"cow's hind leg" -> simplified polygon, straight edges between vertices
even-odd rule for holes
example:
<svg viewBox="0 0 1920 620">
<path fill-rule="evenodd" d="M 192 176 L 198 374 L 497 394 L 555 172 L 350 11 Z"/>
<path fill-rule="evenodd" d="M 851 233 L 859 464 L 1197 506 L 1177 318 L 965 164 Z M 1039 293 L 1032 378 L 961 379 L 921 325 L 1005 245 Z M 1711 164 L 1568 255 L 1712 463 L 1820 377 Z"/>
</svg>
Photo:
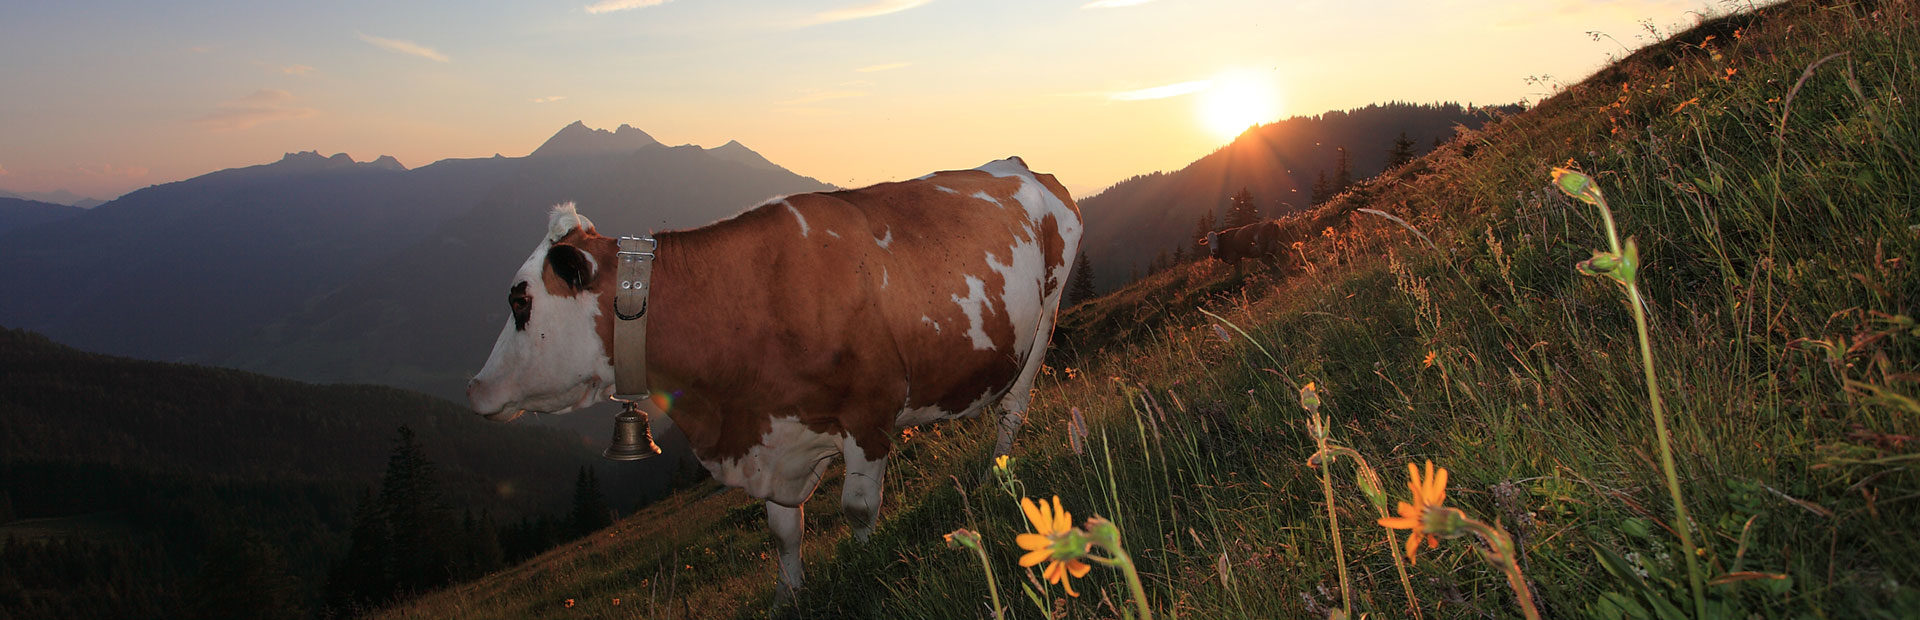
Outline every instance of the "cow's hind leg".
<svg viewBox="0 0 1920 620">
<path fill-rule="evenodd" d="M 887 458 L 883 456 L 871 457 L 858 444 L 851 435 L 843 439 L 842 451 L 846 462 L 846 473 L 843 486 L 842 499 L 843 514 L 849 523 L 855 537 L 863 543 L 868 540 L 877 520 L 883 496 L 883 484 Z"/>
<path fill-rule="evenodd" d="M 790 507 L 768 500 L 765 505 L 769 525 L 778 548 L 779 578 L 775 599 L 782 602 L 791 600 L 795 592 L 803 585 L 803 567 L 801 548 L 804 525 L 804 504 Z"/>
<path fill-rule="evenodd" d="M 1042 366 L 1057 312 L 1045 312 L 1038 328 L 1038 333 L 1020 374 L 1008 392 L 1000 401 L 1002 413 L 998 421 L 994 456 L 1009 455 L 1015 437 L 1023 425 L 1032 394 L 1032 386 Z M 1058 291 L 1049 296 L 1044 307 L 1051 309 L 1057 307 Z"/>
</svg>

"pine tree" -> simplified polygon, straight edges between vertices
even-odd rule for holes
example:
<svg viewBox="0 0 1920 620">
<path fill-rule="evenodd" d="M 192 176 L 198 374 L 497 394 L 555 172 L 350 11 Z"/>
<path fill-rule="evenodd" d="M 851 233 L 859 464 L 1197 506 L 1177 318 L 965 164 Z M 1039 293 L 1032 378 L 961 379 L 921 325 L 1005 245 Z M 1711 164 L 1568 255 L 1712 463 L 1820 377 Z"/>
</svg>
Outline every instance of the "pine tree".
<svg viewBox="0 0 1920 620">
<path fill-rule="evenodd" d="M 1097 296 L 1096 284 L 1088 255 L 1083 251 L 1077 255 L 1069 281 L 1067 293 L 1067 305 L 1070 306 L 1090 300 Z"/>
<path fill-rule="evenodd" d="M 399 429 L 396 445 L 383 480 L 380 502 L 384 509 L 391 538 L 390 550 L 392 579 L 396 592 L 406 594 L 421 592 L 446 583 L 452 578 L 455 556 L 453 535 L 458 525 L 436 479 L 434 465 L 428 460 L 410 428 L 403 425 Z"/>
<path fill-rule="evenodd" d="M 337 611 L 346 612 L 373 607 L 391 597 L 391 586 L 389 561 L 390 538 L 385 517 L 377 497 L 369 490 L 364 492 L 355 513 L 347 554 L 333 569 L 327 587 L 327 604 Z"/>
<path fill-rule="evenodd" d="M 1386 168 L 1390 170 L 1409 162 L 1416 157 L 1415 142 L 1403 130 L 1395 140 L 1389 154 Z"/>
<path fill-rule="evenodd" d="M 460 571 L 461 555 L 455 535 L 461 532 L 435 476 L 435 468 L 408 426 L 399 427 L 378 497 L 364 497 L 356 518 L 347 556 L 335 567 L 328 586 L 330 603 L 342 610 L 361 609 L 390 602 L 400 596 L 421 592 L 447 583 Z"/>
<path fill-rule="evenodd" d="M 571 523 L 572 535 L 576 537 L 589 535 L 611 524 L 610 510 L 600 489 L 594 468 L 582 466 L 577 476 Z"/>
<path fill-rule="evenodd" d="M 1312 201 L 1315 206 L 1322 204 L 1331 198 L 1334 194 L 1331 183 L 1325 170 L 1320 170 L 1314 183 L 1311 191 L 1312 195 Z"/>
<path fill-rule="evenodd" d="M 1352 164 L 1350 155 L 1345 147 L 1338 147 L 1337 152 L 1336 168 L 1332 183 L 1332 195 L 1337 195 L 1349 189 L 1354 183 Z"/>
<path fill-rule="evenodd" d="M 1244 188 L 1230 198 L 1230 206 L 1223 227 L 1231 228 L 1253 224 L 1261 221 L 1261 216 L 1254 198 L 1248 189 Z"/>
<path fill-rule="evenodd" d="M 1187 252 L 1188 246 L 1185 244 L 1180 244 L 1175 246 L 1172 256 L 1172 264 L 1176 266 L 1187 263 Z"/>
<path fill-rule="evenodd" d="M 1202 244 L 1206 241 L 1208 234 L 1217 230 L 1217 223 L 1212 208 L 1205 210 L 1197 222 L 1194 234 L 1191 240 L 1192 253 L 1196 258 L 1207 255 L 1208 249 Z"/>
</svg>

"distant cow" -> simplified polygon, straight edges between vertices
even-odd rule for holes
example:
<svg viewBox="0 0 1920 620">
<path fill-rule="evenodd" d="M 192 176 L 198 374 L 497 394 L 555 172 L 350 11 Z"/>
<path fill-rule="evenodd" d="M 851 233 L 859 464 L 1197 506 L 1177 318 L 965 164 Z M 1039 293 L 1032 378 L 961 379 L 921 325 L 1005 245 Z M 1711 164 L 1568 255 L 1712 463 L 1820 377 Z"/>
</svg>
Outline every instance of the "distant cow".
<svg viewBox="0 0 1920 620">
<path fill-rule="evenodd" d="M 1051 175 L 1034 173 L 1017 157 L 979 167 L 854 190 L 788 196 L 703 228 L 659 233 L 647 310 L 646 375 L 653 392 L 672 395 L 669 413 L 688 438 L 695 455 L 717 479 L 764 500 L 779 552 L 780 595 L 788 596 L 802 584 L 802 511 L 836 452 L 847 462 L 842 507 L 858 539 L 866 540 L 879 514 L 885 465 L 899 428 L 979 414 L 992 401 L 1003 407 L 995 450 L 1004 455 L 1022 422 L 1083 227 L 1076 203 Z M 475 411 L 494 419 L 511 419 L 528 410 L 559 414 L 612 396 L 616 244 L 568 204 L 553 208 L 546 235 L 509 284 L 511 316 L 467 394 Z"/>
<path fill-rule="evenodd" d="M 1234 265 L 1248 258 L 1272 261 L 1272 257 L 1284 257 L 1295 239 L 1286 234 L 1286 230 L 1277 219 L 1208 233 L 1204 245 L 1208 246 L 1212 257 Z"/>
</svg>

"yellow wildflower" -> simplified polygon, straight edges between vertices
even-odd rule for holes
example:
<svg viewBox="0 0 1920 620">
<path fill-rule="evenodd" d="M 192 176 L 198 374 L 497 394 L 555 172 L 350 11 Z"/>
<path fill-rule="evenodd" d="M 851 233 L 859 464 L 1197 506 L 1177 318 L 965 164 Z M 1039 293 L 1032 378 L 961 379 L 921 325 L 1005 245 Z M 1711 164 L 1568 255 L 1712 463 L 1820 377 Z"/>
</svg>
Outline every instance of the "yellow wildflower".
<svg viewBox="0 0 1920 620">
<path fill-rule="evenodd" d="M 1068 538 L 1073 531 L 1071 514 L 1062 507 L 1058 496 L 1054 496 L 1050 505 L 1022 498 L 1022 508 L 1037 533 L 1019 534 L 1016 544 L 1029 552 L 1019 559 L 1020 566 L 1031 567 L 1045 561 L 1050 561 L 1042 573 L 1048 583 L 1060 583 L 1071 596 L 1078 597 L 1067 577 L 1084 577 L 1090 570 L 1090 566 L 1077 558 L 1088 550 L 1084 546 L 1075 550 L 1070 543 L 1062 550 L 1055 544 Z"/>
<path fill-rule="evenodd" d="M 1438 548 L 1438 537 L 1428 532 L 1425 517 L 1429 510 L 1440 507 L 1444 500 L 1448 471 L 1444 468 L 1436 469 L 1431 461 L 1426 461 L 1426 474 L 1423 478 L 1419 469 L 1413 464 L 1408 464 L 1410 479 L 1408 486 L 1412 494 L 1413 502 L 1400 502 L 1397 507 L 1398 517 L 1379 518 L 1378 524 L 1391 529 L 1411 529 L 1406 545 L 1405 552 L 1410 561 L 1417 561 L 1415 554 L 1420 540 L 1424 535 L 1430 548 Z"/>
</svg>

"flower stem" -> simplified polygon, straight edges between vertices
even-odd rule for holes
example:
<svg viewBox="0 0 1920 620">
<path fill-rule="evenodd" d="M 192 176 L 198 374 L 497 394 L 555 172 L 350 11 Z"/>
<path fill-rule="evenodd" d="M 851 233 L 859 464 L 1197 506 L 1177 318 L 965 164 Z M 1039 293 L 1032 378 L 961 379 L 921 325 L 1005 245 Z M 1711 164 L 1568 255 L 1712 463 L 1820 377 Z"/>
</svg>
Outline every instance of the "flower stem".
<svg viewBox="0 0 1920 620">
<path fill-rule="evenodd" d="M 1130 556 L 1117 545 L 1106 548 L 1108 552 L 1113 554 L 1113 559 L 1120 567 L 1135 601 L 1140 620 L 1151 620 L 1152 613 L 1147 601 L 1143 586 Z"/>
<path fill-rule="evenodd" d="M 1330 462 L 1321 462 L 1321 480 L 1326 501 L 1331 534 L 1342 594 L 1343 610 L 1348 613 L 1352 612 L 1348 572 L 1344 560 L 1344 552 L 1339 530 L 1334 497 L 1330 480 Z M 1325 445 L 1322 439 L 1322 453 L 1325 454 Z"/>
<path fill-rule="evenodd" d="M 990 566 L 990 561 L 983 547 L 977 546 L 973 549 L 980 560 L 989 590 L 994 620 L 1000 620 L 1004 618 L 1002 606 L 998 595 L 996 581 Z"/>
<path fill-rule="evenodd" d="M 1653 413 L 1662 469 L 1676 516 L 1675 528 L 1684 548 L 1697 617 L 1706 617 L 1703 580 L 1698 567 L 1698 551 L 1692 539 L 1692 522 L 1682 496 L 1670 445 L 1670 436 L 1656 382 L 1656 374 L 1643 302 L 1636 284 L 1629 282 L 1627 289 L 1633 307 L 1646 384 Z"/>
<path fill-rule="evenodd" d="M 1626 289 L 1633 311 L 1645 382 L 1653 415 L 1662 471 L 1676 517 L 1675 527 L 1684 548 L 1693 598 L 1697 617 L 1705 617 L 1704 583 L 1698 567 L 1698 551 L 1692 540 L 1692 523 L 1682 495 L 1670 446 L 1671 440 L 1656 379 L 1656 373 L 1644 301 L 1637 287 L 1638 265 L 1633 265 L 1634 275 L 1625 281 Z M 1611 211 L 1604 197 L 1596 187 L 1594 193 L 1614 254 L 1627 256 L 1620 240 Z"/>
</svg>

